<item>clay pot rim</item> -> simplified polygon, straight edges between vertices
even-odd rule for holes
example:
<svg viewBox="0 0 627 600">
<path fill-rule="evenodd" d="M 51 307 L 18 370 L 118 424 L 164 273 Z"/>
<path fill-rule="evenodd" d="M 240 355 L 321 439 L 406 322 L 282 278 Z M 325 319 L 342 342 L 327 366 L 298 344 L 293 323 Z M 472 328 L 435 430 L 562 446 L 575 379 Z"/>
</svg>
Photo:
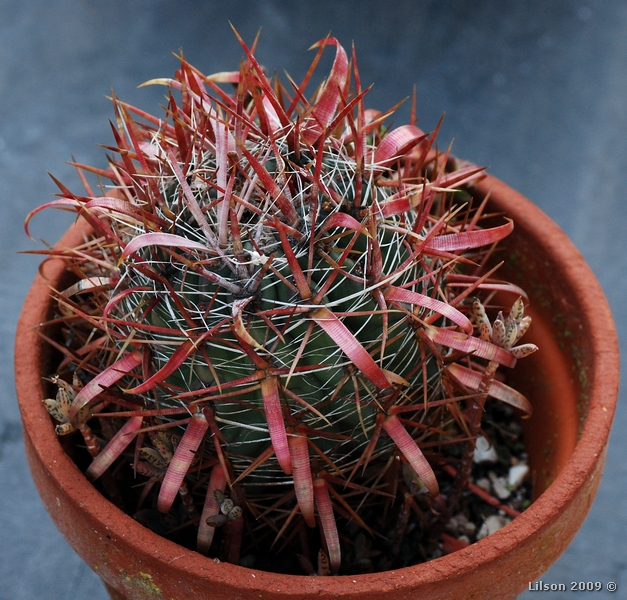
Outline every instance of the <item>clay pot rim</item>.
<svg viewBox="0 0 627 600">
<path fill-rule="evenodd" d="M 40 364 L 44 348 L 36 328 L 45 317 L 41 297 L 49 294 L 49 283 L 38 274 L 27 297 L 17 330 L 15 354 L 18 395 L 25 429 L 35 432 L 32 441 L 42 461 L 49 466 L 51 476 L 64 488 L 74 487 L 77 494 L 76 505 L 106 526 L 112 537 L 122 539 L 136 550 L 138 556 L 159 556 L 166 562 L 175 561 L 178 568 L 199 577 L 224 581 L 242 580 L 242 587 L 261 591 L 281 589 L 287 591 L 297 577 L 300 590 L 304 585 L 313 593 L 357 594 L 374 586 L 382 591 L 413 587 L 424 582 L 433 582 L 435 577 L 448 578 L 476 569 L 478 564 L 490 561 L 515 546 L 532 533 L 542 528 L 544 521 L 568 504 L 586 476 L 604 456 L 616 404 L 619 378 L 618 342 L 610 310 L 599 284 L 580 254 L 561 229 L 535 205 L 494 177 L 488 176 L 475 187 L 482 196 L 492 189 L 492 199 L 512 217 L 517 227 L 531 227 L 534 237 L 545 239 L 548 259 L 561 264 L 576 301 L 582 308 L 583 327 L 590 332 L 589 346 L 595 358 L 589 385 L 590 402 L 585 423 L 572 455 L 561 472 L 530 508 L 504 528 L 462 550 L 422 564 L 384 572 L 351 576 L 347 575 L 328 578 L 271 573 L 212 560 L 152 533 L 106 500 L 86 479 L 63 450 L 41 401 L 44 391 L 40 378 L 27 375 L 19 365 L 20 357 L 29 354 Z M 51 281 L 58 277 L 63 267 L 60 261 L 49 261 L 43 270 Z M 68 245 L 81 239 L 81 228 L 73 227 L 61 241 Z"/>
</svg>

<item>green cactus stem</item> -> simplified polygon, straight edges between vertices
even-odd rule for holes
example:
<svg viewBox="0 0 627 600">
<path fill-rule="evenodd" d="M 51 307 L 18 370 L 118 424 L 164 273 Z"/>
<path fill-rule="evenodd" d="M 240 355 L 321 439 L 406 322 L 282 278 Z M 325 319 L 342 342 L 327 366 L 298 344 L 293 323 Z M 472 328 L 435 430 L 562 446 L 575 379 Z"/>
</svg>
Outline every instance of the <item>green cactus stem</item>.
<svg viewBox="0 0 627 600">
<path fill-rule="evenodd" d="M 490 300 L 495 285 L 505 296 L 519 295 L 519 289 L 481 270 L 495 244 L 513 231 L 509 220 L 484 228 L 483 211 L 463 189 L 482 176 L 482 169 L 469 164 L 450 170 L 451 158 L 435 148 L 435 133 L 425 133 L 412 122 L 390 130 L 384 124 L 389 115 L 366 109 L 357 66 L 334 37 L 319 41 L 314 66 L 327 46 L 336 49 L 331 73 L 311 99 L 304 96 L 313 67 L 299 86 L 269 79 L 247 46 L 240 71 L 206 76 L 183 59 L 174 77 L 147 82 L 167 86 L 166 117 L 158 119 L 115 98 L 114 154 L 105 170 L 77 163 L 87 194 L 76 195 L 60 184 L 60 198 L 34 211 L 26 220 L 47 206 L 71 208 L 92 226 L 91 239 L 65 254 L 78 281 L 56 295 L 66 337 L 65 357 L 58 373 L 80 373 L 84 384 L 62 416 L 52 400 L 50 412 L 68 432 L 91 420 L 107 443 L 86 472 L 95 480 L 108 468 L 144 486 L 142 493 L 129 493 L 142 520 L 209 555 L 239 561 L 240 553 L 275 556 L 273 569 L 284 569 L 285 553 L 320 556 L 320 573 L 352 572 L 344 550 L 355 527 L 376 539 L 388 538 L 392 505 L 401 501 L 404 532 L 412 510 L 423 515 L 415 524 L 426 531 L 448 497 L 456 496 L 443 469 L 454 459 L 450 447 L 463 447 L 480 429 L 472 389 L 484 399 L 489 395 L 529 413 L 529 401 L 491 376 L 499 366 L 512 367 L 532 346 L 512 350 L 513 328 L 522 329 L 522 299 L 504 319 L 505 338 L 484 335 L 490 322 L 468 299 L 475 296 Z M 181 441 L 167 453 L 159 452 L 154 432 L 169 432 Z M 96 194 L 87 182 L 87 173 L 107 182 Z"/>
</svg>

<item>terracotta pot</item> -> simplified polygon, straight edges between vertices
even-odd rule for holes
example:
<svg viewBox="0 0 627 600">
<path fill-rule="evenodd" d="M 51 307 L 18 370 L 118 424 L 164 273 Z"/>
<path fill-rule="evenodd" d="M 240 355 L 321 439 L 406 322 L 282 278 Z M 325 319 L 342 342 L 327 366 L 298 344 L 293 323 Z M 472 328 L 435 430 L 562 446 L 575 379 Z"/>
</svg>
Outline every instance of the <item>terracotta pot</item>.
<svg viewBox="0 0 627 600">
<path fill-rule="evenodd" d="M 49 284 L 56 285 L 65 272 L 62 260 L 49 261 L 34 282 L 19 322 L 16 344 L 16 381 L 25 434 L 25 444 L 32 474 L 40 494 L 54 522 L 78 554 L 106 582 L 113 598 L 148 599 L 226 599 L 294 598 L 341 599 L 406 599 L 513 598 L 549 567 L 571 541 L 590 508 L 600 480 L 618 390 L 619 374 L 617 341 L 609 308 L 595 277 L 562 231 L 533 204 L 498 180 L 488 176 L 474 191 L 480 196 L 492 188 L 491 207 L 515 220 L 515 231 L 505 246 L 508 274 L 521 281 L 530 294 L 534 321 L 528 340 L 539 344 L 541 351 L 519 363 L 516 378 L 536 409 L 533 417 L 527 424 L 527 443 L 538 496 L 532 506 L 505 528 L 465 549 L 421 565 L 377 574 L 331 577 L 287 576 L 216 562 L 159 537 L 110 504 L 90 484 L 62 448 L 41 401 L 45 394 L 41 377 L 55 371 L 48 361 L 49 353 L 35 330 L 50 313 Z M 82 231 L 73 227 L 58 244 L 69 246 L 81 238 Z"/>
</svg>

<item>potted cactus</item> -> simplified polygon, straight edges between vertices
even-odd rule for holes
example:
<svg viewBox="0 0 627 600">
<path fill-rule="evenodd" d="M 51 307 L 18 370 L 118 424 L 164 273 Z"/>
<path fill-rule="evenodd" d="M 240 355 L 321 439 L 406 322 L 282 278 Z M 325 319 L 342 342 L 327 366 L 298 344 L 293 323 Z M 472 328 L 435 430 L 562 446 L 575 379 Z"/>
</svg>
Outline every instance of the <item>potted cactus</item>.
<svg viewBox="0 0 627 600">
<path fill-rule="evenodd" d="M 61 196 L 30 214 L 52 206 L 75 210 L 80 221 L 49 254 L 32 294 L 44 292 L 42 305 L 25 305 L 17 345 L 35 344 L 30 367 L 17 366 L 20 402 L 34 399 L 24 386 L 39 386 L 39 421 L 47 430 L 43 436 L 28 434 L 31 411 L 23 408 L 30 462 L 38 485 L 61 529 L 108 584 L 113 598 L 183 597 L 232 597 L 240 574 L 242 597 L 322 595 L 410 597 L 422 580 L 426 594 L 445 593 L 428 566 L 462 556 L 511 530 L 521 549 L 485 562 L 511 561 L 531 543 L 515 531 L 531 496 L 513 504 L 474 483 L 478 450 L 533 413 L 553 414 L 566 445 L 554 450 L 554 439 L 527 427 L 536 498 L 568 462 L 576 442 L 575 411 L 590 418 L 593 403 L 565 360 L 574 352 L 559 348 L 571 325 L 565 316 L 558 334 L 546 331 L 546 311 L 560 301 L 555 289 L 542 296 L 541 261 L 530 257 L 538 236 L 529 226 L 556 227 L 502 199 L 502 185 L 477 168 L 436 149 L 436 131 L 425 134 L 414 122 L 388 129 L 390 114 L 366 109 L 357 63 L 334 38 L 319 41 L 313 65 L 301 84 L 270 81 L 246 44 L 240 70 L 207 76 L 182 59 L 174 78 L 149 81 L 167 86 L 167 114 L 159 119 L 115 98 L 114 153 L 106 170 L 77 163 L 86 191 L 77 195 L 60 184 Z M 450 529 L 471 498 L 478 497 L 502 524 L 516 520 L 481 543 Z M 329 77 L 309 100 L 305 90 L 323 50 L 331 45 L 336 53 Z M 476 566 L 472 559 L 458 583 L 483 590 L 484 597 L 510 597 L 522 588 L 520 576 L 496 592 L 468 578 Z M 62 448 L 67 452 L 59 460 L 73 475 L 62 484 L 41 465 L 53 462 L 39 444 Z M 574 531 L 523 569 L 523 578 L 538 575 L 564 548 Z M 617 358 L 610 320 L 604 315 L 603 343 L 609 344 L 605 368 Z M 574 403 L 561 409 L 550 392 L 555 385 L 572 392 Z M 600 377 L 592 356 L 574 363 L 581 376 Z M 537 326 L 526 312 L 532 298 L 543 298 Z M 582 522 L 585 510 L 563 510 L 568 527 Z M 589 493 L 599 481 L 594 477 L 576 493 Z M 597 474 L 603 463 L 598 455 L 587 470 Z M 608 429 L 613 407 L 610 392 L 605 407 Z M 90 505 L 99 505 L 79 517 L 77 504 Z M 531 534 L 545 544 L 549 529 Z M 128 542 L 144 549 L 126 555 Z M 372 592 L 363 587 L 371 579 L 380 586 Z M 611 391 L 616 374 L 602 379 Z M 79 542 L 77 530 L 93 532 Z M 607 311 L 602 296 L 596 311 Z M 181 580 L 193 570 L 196 581 Z M 87 179 L 98 176 L 98 190 Z"/>
</svg>

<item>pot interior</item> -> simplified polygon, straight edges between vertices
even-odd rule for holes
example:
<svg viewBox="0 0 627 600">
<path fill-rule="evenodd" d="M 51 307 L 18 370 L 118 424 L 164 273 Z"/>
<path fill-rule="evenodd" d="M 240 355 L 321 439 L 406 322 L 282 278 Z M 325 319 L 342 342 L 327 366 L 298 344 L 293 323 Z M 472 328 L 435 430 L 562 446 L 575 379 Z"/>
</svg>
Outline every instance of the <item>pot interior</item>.
<svg viewBox="0 0 627 600">
<path fill-rule="evenodd" d="M 583 320 L 572 305 L 575 292 L 570 287 L 565 277 L 563 266 L 553 261 L 550 252 L 546 253 L 546 245 L 517 222 L 514 232 L 502 245 L 497 258 L 505 262 L 498 275 L 521 286 L 530 297 L 526 313 L 532 316 L 532 324 L 522 341 L 536 344 L 539 348 L 537 352 L 519 361 L 516 368 L 506 374 L 508 383 L 524 394 L 533 405 L 533 416 L 522 420 L 525 447 L 528 454 L 532 473 L 534 499 L 544 492 L 562 470 L 573 453 L 584 423 L 588 404 L 587 384 L 589 379 L 589 370 L 593 362 L 585 343 Z"/>
</svg>

